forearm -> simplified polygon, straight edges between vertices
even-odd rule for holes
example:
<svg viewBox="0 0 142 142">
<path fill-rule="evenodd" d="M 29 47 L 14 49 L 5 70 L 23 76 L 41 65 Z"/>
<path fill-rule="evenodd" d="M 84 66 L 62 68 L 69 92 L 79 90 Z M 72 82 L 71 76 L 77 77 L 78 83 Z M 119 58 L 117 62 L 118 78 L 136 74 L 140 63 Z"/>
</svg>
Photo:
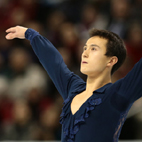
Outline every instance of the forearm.
<svg viewBox="0 0 142 142">
<path fill-rule="evenodd" d="M 29 40 L 30 40 L 31 45 L 34 51 L 41 63 L 49 74 L 50 70 L 49 72 L 50 68 L 51 70 L 56 69 L 59 67 L 59 63 L 60 65 L 62 61 L 63 63 L 63 59 L 62 57 L 58 51 L 49 40 L 40 35 L 39 33 L 32 29 L 28 29 L 25 33 L 25 38 Z"/>
<path fill-rule="evenodd" d="M 28 29 L 25 33 L 25 38 L 29 40 L 30 40 L 31 45 L 40 62 L 43 66 L 47 72 L 54 83 L 59 92 L 62 96 L 64 98 L 68 97 L 67 96 L 67 85 L 70 79 L 73 74 L 70 70 L 69 70 L 64 62 L 62 57 L 58 51 L 49 40 L 42 36 L 37 32 L 32 29 Z"/>
</svg>

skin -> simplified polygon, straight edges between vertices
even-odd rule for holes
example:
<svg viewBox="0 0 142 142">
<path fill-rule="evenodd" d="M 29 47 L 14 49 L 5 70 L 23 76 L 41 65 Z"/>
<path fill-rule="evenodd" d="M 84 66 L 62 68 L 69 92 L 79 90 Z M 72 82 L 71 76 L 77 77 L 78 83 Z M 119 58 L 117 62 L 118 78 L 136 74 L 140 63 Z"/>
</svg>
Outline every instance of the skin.
<svg viewBox="0 0 142 142">
<path fill-rule="evenodd" d="M 74 97 L 71 104 L 71 108 L 72 114 L 75 114 L 86 100 L 93 94 L 93 91 L 105 85 L 106 84 L 111 82 L 111 72 L 113 65 L 117 63 L 118 59 L 116 56 L 108 57 L 106 55 L 105 57 L 107 40 L 103 38 L 97 37 L 99 36 L 95 36 L 88 39 L 85 46 L 83 48 L 82 58 L 80 70 L 83 74 L 87 75 L 86 88 L 87 89 Z M 25 33 L 28 28 L 18 26 L 7 29 L 6 32 L 7 32 L 6 39 L 10 40 L 15 38 L 24 39 L 25 39 Z"/>
<path fill-rule="evenodd" d="M 105 56 L 106 50 L 107 39 L 101 38 L 97 36 L 95 36 L 90 38 L 89 38 L 84 47 L 84 50 L 82 54 L 82 60 L 80 70 L 83 74 L 87 75 L 87 84 L 86 91 L 89 93 L 91 93 L 95 90 L 105 85 L 106 84 L 111 82 L 111 72 L 113 65 L 117 63 L 118 59 L 116 56 L 110 57 Z M 86 62 L 88 63 L 84 63 L 84 61 Z"/>
<path fill-rule="evenodd" d="M 6 30 L 6 33 L 9 33 L 6 35 L 6 39 L 11 40 L 15 38 L 24 39 L 25 39 L 25 33 L 28 28 L 20 26 L 15 26 L 17 27 L 12 27 Z"/>
<path fill-rule="evenodd" d="M 93 37 L 92 37 L 87 41 L 82 54 L 82 58 L 80 70 L 83 74 L 87 75 L 86 90 L 82 92 L 74 97 L 71 103 L 71 109 L 72 115 L 74 115 L 88 98 L 92 96 L 94 90 L 96 90 L 106 84 L 111 82 L 111 70 L 113 66 L 113 65 L 117 63 L 118 59 L 116 56 L 110 57 L 105 56 L 107 40 L 103 38 L 97 37 L 99 36 L 95 36 Z"/>
</svg>

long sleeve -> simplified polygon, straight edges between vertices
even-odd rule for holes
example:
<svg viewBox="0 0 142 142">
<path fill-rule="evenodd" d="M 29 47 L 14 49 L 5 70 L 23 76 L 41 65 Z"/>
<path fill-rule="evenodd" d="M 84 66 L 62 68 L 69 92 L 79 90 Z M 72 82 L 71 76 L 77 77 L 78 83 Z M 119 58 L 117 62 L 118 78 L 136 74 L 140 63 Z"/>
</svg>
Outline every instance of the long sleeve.
<svg viewBox="0 0 142 142">
<path fill-rule="evenodd" d="M 117 102 L 121 104 L 124 103 L 124 105 L 127 104 L 125 105 L 132 103 L 141 97 L 142 97 L 142 59 L 137 63 L 136 63 L 132 70 L 123 78 L 119 80 L 115 83 L 114 84 L 113 86 L 116 91 L 116 95 L 112 97 L 116 99 L 115 103 Z M 125 100 L 123 103 L 122 100 Z"/>
<path fill-rule="evenodd" d="M 39 33 L 32 29 L 28 29 L 25 34 L 26 39 L 30 40 L 31 45 L 34 51 L 40 62 L 45 69 L 55 85 L 57 89 L 63 98 L 65 100 L 68 96 L 69 92 L 73 90 L 77 87 L 77 85 L 84 83 L 84 81 L 78 76 L 69 70 L 64 62 L 62 57 L 58 51 L 49 40 L 39 34 Z"/>
</svg>

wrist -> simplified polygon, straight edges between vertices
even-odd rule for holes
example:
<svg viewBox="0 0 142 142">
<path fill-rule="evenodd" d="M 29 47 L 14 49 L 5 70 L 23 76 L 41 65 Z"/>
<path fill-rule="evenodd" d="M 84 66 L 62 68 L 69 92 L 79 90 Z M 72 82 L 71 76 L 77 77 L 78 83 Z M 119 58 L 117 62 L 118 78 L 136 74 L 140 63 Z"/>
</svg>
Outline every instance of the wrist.
<svg viewBox="0 0 142 142">
<path fill-rule="evenodd" d="M 30 28 L 28 28 L 25 32 L 25 38 L 31 41 L 35 36 L 39 35 L 40 34 L 36 31 Z"/>
</svg>

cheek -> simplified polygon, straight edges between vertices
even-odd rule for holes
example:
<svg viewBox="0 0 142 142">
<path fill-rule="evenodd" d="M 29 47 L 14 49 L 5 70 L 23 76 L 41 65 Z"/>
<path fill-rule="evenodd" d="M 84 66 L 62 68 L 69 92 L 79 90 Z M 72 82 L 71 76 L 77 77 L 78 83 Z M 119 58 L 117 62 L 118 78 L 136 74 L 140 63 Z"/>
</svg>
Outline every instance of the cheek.
<svg viewBox="0 0 142 142">
<path fill-rule="evenodd" d="M 104 56 L 100 55 L 98 55 L 94 56 L 91 60 L 91 67 L 93 67 L 97 68 L 95 67 L 100 68 L 98 67 L 103 68 L 104 68 L 105 65 L 106 67 L 106 60 Z"/>
<path fill-rule="evenodd" d="M 95 64 L 103 62 L 102 61 L 102 55 L 95 53 L 97 54 L 94 53 L 93 55 L 92 53 L 92 57 L 91 55 L 89 60 L 93 63 Z"/>
</svg>

